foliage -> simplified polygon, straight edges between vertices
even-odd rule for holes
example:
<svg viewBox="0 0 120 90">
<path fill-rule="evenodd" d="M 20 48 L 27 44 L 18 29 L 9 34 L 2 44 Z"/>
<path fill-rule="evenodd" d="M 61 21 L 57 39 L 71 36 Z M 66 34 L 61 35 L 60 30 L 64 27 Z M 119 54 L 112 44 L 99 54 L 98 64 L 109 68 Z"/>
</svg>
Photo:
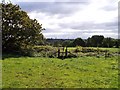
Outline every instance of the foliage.
<svg viewBox="0 0 120 90">
<path fill-rule="evenodd" d="M 114 47 L 118 48 L 120 46 L 119 41 L 120 43 L 120 39 L 116 39 L 108 37 L 104 38 L 104 36 L 100 35 L 92 35 L 94 36 L 90 37 L 87 39 L 75 38 L 77 39 L 47 39 L 46 42 L 50 44 L 46 44 L 48 45 L 57 46 L 55 47 L 61 46 L 66 47 L 64 46 L 71 47 L 79 46 L 88 47 Z"/>
<path fill-rule="evenodd" d="M 85 46 L 85 44 L 84 40 L 80 38 L 76 38 L 73 42 L 73 45 L 76 46 Z"/>
<path fill-rule="evenodd" d="M 103 46 L 105 47 L 109 47 L 107 48 L 112 47 L 115 45 L 115 40 L 109 37 L 107 39 L 106 37 L 103 41 Z M 116 42 L 116 44 L 117 44 L 117 43 Z"/>
<path fill-rule="evenodd" d="M 92 45 L 92 41 L 90 37 L 87 39 L 86 46 L 91 47 Z"/>
<path fill-rule="evenodd" d="M 49 58 L 58 57 L 56 56 L 57 54 L 57 48 L 56 47 L 48 46 L 37 46 L 33 48 L 34 50 L 34 54 L 31 56 L 42 57 L 51 57 Z"/>
<path fill-rule="evenodd" d="M 91 38 L 91 45 L 94 47 L 102 46 L 102 42 L 104 38 L 104 36 L 98 35 L 93 35 Z"/>
<path fill-rule="evenodd" d="M 62 45 L 63 47 L 67 46 L 68 47 L 72 47 L 73 45 L 73 41 L 71 40 L 67 40 L 63 41 Z"/>
<path fill-rule="evenodd" d="M 79 46 L 76 46 L 76 48 L 74 50 L 75 53 L 80 52 L 81 52 L 83 47 Z"/>
<path fill-rule="evenodd" d="M 44 39 L 42 34 L 41 31 L 43 30 L 42 25 L 43 24 L 39 24 L 37 20 L 35 18 L 34 20 L 29 18 L 29 17 L 26 12 L 21 10 L 21 9 L 18 5 L 14 5 L 11 3 L 7 3 L 9 4 L 2 4 L 2 24 L 3 22 L 2 29 L 2 44 L 3 52 L 6 51 L 13 52 L 20 51 L 24 49 L 26 49 L 31 46 L 38 44 L 40 44 L 43 40 Z"/>
</svg>

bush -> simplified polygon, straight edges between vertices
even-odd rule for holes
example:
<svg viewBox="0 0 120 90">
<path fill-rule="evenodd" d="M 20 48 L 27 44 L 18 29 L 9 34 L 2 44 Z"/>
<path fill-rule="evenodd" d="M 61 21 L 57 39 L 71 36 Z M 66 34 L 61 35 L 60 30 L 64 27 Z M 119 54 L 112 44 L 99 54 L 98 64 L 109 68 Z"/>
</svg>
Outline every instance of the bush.
<svg viewBox="0 0 120 90">
<path fill-rule="evenodd" d="M 76 52 L 81 52 L 82 48 L 81 46 L 76 46 L 76 49 L 72 52 L 78 53 Z"/>
<path fill-rule="evenodd" d="M 50 46 L 36 46 L 33 48 L 34 50 L 35 51 L 33 56 L 44 57 L 50 57 L 51 58 L 56 57 L 57 49 L 57 48 Z"/>
<path fill-rule="evenodd" d="M 30 48 L 22 49 L 20 54 L 24 56 L 33 56 L 33 55 L 35 51 L 34 49 L 29 47 Z"/>
</svg>

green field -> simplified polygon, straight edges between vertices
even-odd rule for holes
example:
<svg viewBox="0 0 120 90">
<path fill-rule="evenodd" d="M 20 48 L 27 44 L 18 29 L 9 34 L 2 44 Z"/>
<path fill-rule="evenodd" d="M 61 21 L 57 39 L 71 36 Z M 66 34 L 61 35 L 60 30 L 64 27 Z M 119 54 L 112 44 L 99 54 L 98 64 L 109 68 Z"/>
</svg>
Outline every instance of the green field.
<svg viewBox="0 0 120 90">
<path fill-rule="evenodd" d="M 100 48 L 94 47 L 90 47 L 90 48 L 103 50 L 109 50 L 111 52 L 118 52 L 120 50 L 117 48 L 105 48 L 101 47 L 103 48 L 99 47 Z M 70 47 L 67 49 L 72 50 L 73 50 L 77 48 L 78 47 Z M 88 48 L 89 48 L 89 47 L 88 46 Z"/>
<path fill-rule="evenodd" d="M 10 58 L 6 58 L 3 60 L 1 60 L 2 64 L 2 80 L 3 88 L 118 88 L 118 57 L 116 56 L 109 58 L 106 59 L 103 57 L 98 58 L 94 57 L 86 57 L 82 56 L 84 57 L 74 58 L 70 58 L 62 60 L 60 59 L 54 58 L 50 58 L 30 57 L 24 57 Z"/>
<path fill-rule="evenodd" d="M 71 0 L 67 0 L 67 2 L 52 1 L 47 3 L 35 3 L 30 1 L 30 3 L 26 3 L 24 2 L 20 3 L 19 0 L 13 1 L 15 0 L 1 0 L 0 7 L 1 5 L 1 21 L 0 40 L 1 40 L 0 47 L 1 52 L 0 65 L 0 77 L 1 81 L 0 82 L 0 87 L 2 81 L 2 86 L 0 89 L 5 89 L 9 88 L 14 89 L 18 88 L 20 89 L 25 88 L 34 89 L 38 88 L 42 89 L 51 88 L 58 88 L 61 90 L 64 88 L 92 88 L 96 88 L 100 89 L 105 88 L 110 88 L 114 89 L 119 88 L 120 84 L 118 81 L 120 74 L 119 70 L 120 68 L 118 64 L 120 64 L 118 61 L 120 57 L 120 50 L 117 48 L 120 48 L 120 41 L 119 35 L 116 31 L 117 30 L 116 23 L 116 16 L 114 16 L 115 13 L 109 11 L 117 10 L 116 5 L 113 6 L 111 5 L 117 3 L 111 2 L 114 0 L 106 0 L 104 5 L 103 2 L 93 2 L 93 0 L 88 0 L 84 2 L 83 1 L 78 3 L 71 2 Z M 108 13 L 111 17 L 113 13 L 114 18 L 108 17 Z M 102 16 L 99 15 L 101 12 Z M 107 22 L 104 21 L 107 20 Z"/>
</svg>

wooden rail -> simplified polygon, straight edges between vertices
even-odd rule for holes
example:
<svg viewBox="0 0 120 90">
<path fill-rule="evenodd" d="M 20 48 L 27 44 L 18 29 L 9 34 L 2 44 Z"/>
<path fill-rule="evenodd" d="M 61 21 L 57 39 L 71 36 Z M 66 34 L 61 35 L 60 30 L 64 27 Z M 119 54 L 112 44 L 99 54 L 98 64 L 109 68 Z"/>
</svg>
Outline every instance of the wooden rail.
<svg viewBox="0 0 120 90">
<path fill-rule="evenodd" d="M 59 47 L 58 50 L 58 58 L 63 58 L 61 59 L 68 57 L 68 53 L 71 53 L 69 52 L 68 51 L 67 47 L 65 48 L 65 52 L 64 50 L 64 46 L 62 52 Z"/>
</svg>

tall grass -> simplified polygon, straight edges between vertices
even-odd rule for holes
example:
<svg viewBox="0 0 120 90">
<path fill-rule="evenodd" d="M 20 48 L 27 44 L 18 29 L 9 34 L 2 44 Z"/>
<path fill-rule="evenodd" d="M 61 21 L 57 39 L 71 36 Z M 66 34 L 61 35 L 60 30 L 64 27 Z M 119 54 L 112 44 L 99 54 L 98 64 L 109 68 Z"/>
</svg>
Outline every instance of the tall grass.
<svg viewBox="0 0 120 90">
<path fill-rule="evenodd" d="M 3 88 L 118 88 L 118 61 L 117 57 L 108 58 L 106 59 L 102 57 L 101 58 L 91 57 L 87 57 L 71 58 L 65 59 L 63 60 L 55 58 L 46 58 L 28 57 L 21 57 L 17 58 L 6 58 L 2 61 L 3 65 L 2 64 L 3 70 L 2 80 L 3 82 Z"/>
</svg>

